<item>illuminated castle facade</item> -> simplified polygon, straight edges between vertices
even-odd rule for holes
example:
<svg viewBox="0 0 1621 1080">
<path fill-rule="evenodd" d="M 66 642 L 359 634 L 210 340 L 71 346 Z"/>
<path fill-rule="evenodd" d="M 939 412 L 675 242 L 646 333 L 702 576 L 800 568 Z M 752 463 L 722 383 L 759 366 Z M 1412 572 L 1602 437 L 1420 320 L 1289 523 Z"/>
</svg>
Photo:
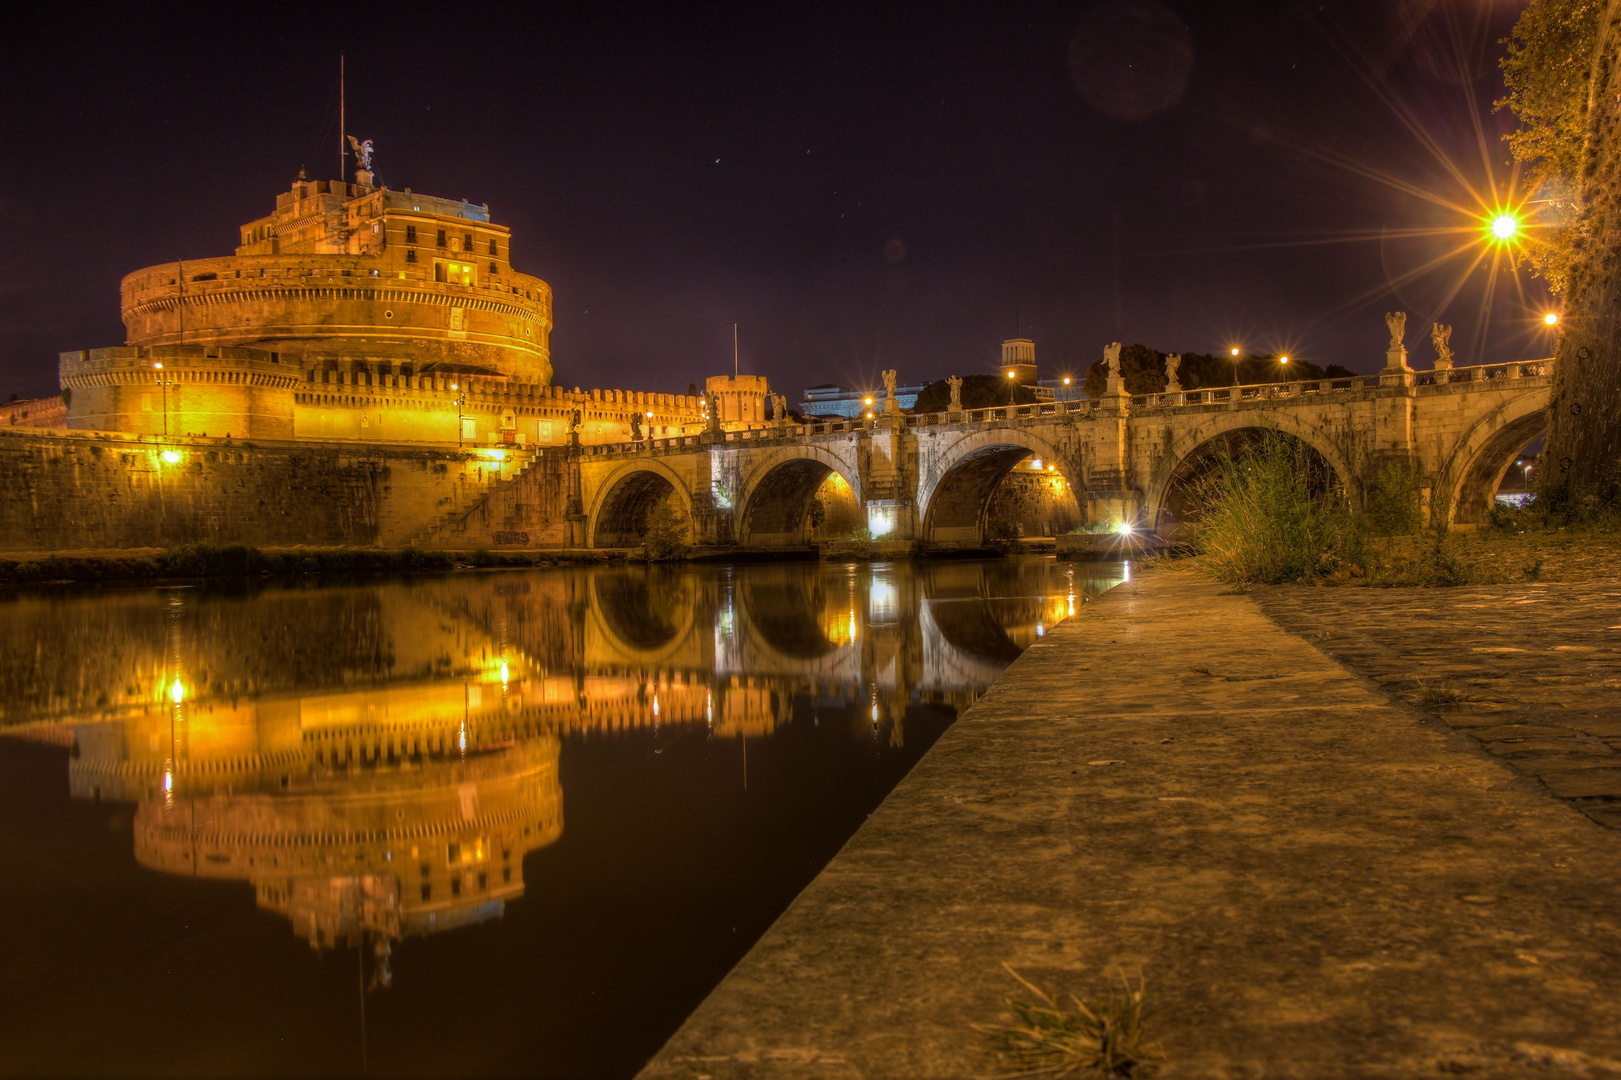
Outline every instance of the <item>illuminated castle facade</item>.
<svg viewBox="0 0 1621 1080">
<path fill-rule="evenodd" d="M 705 427 L 708 412 L 702 395 L 610 390 L 567 391 L 551 384 L 552 293 L 545 280 L 513 269 L 510 229 L 491 220 L 488 206 L 381 188 L 362 170 L 354 183 L 299 178 L 277 198 L 274 212 L 242 226 L 235 255 L 149 266 L 125 276 L 120 290 L 126 345 L 60 354 L 59 375 L 66 402 L 66 428 L 173 437 L 542 446 L 688 434 Z M 727 378 L 725 420 L 764 423 L 765 379 L 747 376 L 748 386 Z"/>
</svg>

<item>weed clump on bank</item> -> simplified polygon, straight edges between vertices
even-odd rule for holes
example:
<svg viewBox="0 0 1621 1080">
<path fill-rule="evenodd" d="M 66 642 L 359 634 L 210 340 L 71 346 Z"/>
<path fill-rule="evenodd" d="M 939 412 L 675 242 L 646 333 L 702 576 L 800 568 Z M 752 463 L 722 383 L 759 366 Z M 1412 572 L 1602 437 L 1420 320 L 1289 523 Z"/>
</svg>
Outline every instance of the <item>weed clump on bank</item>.
<svg viewBox="0 0 1621 1080">
<path fill-rule="evenodd" d="M 1004 964 L 1009 973 L 1029 992 L 1030 998 L 1008 997 L 1003 1006 L 1015 1018 L 1013 1024 L 975 1025 L 985 1036 L 987 1046 L 1006 1067 L 1003 1077 L 1046 1075 L 1121 1078 L 1140 1075 L 1156 1056 L 1144 1029 L 1145 988 L 1140 978 L 1135 988 L 1122 978 L 1122 993 L 1109 993 L 1086 999 L 1071 994 L 1067 1005 Z"/>
<path fill-rule="evenodd" d="M 1326 463 L 1303 443 L 1268 429 L 1238 448 L 1224 447 L 1194 493 L 1201 511 L 1193 548 L 1210 574 L 1227 583 L 1283 583 L 1386 586 L 1455 586 L 1488 580 L 1481 568 L 1459 554 L 1459 544 L 1448 528 L 1449 507 L 1433 502 L 1429 508 L 1430 526 L 1423 528 L 1424 509 L 1416 476 L 1402 465 L 1386 465 L 1371 478 L 1359 509 Z"/>
<path fill-rule="evenodd" d="M 1368 530 L 1350 511 L 1346 495 L 1335 484 L 1326 466 L 1303 444 L 1270 429 L 1237 450 L 1223 445 L 1214 466 L 1194 490 L 1201 513 L 1193 548 L 1216 578 L 1232 583 L 1253 582 L 1276 583 L 1311 580 L 1344 573 L 1365 564 Z"/>
</svg>

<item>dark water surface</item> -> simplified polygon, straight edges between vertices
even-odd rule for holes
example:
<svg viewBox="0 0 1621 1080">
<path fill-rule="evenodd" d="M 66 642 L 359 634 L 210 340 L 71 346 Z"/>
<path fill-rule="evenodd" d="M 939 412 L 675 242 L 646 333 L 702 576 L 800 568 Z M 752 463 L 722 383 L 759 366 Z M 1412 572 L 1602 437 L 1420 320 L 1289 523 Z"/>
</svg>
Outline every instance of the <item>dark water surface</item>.
<svg viewBox="0 0 1621 1080">
<path fill-rule="evenodd" d="M 12 594 L 0 604 L 0 1072 L 12 1074 L 505 1074 L 631 1076 L 831 857 L 952 720 L 1033 640 L 1126 574 L 1122 564 L 1065 564 L 1034 557 L 986 562 L 601 568 L 467 574 L 385 583 Z"/>
</svg>

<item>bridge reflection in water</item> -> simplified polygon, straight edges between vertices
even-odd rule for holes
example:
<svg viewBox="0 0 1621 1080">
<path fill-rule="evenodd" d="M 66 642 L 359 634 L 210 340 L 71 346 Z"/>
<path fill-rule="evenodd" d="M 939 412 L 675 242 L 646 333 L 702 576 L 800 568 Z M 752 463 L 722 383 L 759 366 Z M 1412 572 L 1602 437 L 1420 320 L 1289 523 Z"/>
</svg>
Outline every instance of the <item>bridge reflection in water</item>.
<svg viewBox="0 0 1621 1080">
<path fill-rule="evenodd" d="M 912 565 L 795 563 L 711 568 L 640 566 L 448 576 L 396 583 L 232 593 L 190 589 L 16 599 L 0 632 L 4 655 L 30 658 L 5 670 L 0 733 L 68 747 L 68 785 L 74 799 L 134 803 L 134 852 L 140 866 L 170 874 L 251 882 L 260 908 L 280 914 L 316 950 L 361 947 L 372 986 L 390 985 L 394 943 L 496 918 L 524 891 L 525 856 L 558 841 L 565 829 L 560 764 L 572 747 L 635 732 L 658 748 L 682 738 L 741 743 L 779 738 L 786 724 L 838 722 L 844 739 L 885 755 L 905 746 L 907 710 L 966 708 L 1026 646 L 1127 572 L 1121 564 L 1065 564 L 1029 559 Z"/>
</svg>

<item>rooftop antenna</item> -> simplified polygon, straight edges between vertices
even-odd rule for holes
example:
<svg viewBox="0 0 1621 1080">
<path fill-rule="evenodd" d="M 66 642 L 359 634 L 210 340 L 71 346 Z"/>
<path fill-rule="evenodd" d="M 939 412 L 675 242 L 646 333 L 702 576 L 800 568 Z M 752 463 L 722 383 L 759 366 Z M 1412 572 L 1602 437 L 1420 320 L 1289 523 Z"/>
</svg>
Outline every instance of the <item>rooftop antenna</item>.
<svg viewBox="0 0 1621 1080">
<path fill-rule="evenodd" d="M 346 134 L 345 65 L 345 56 L 340 51 L 340 164 L 338 178 L 342 182 L 345 178 L 347 146 Z"/>
<path fill-rule="evenodd" d="M 738 324 L 734 322 L 734 381 L 737 380 L 739 367 L 738 358 Z"/>
</svg>

